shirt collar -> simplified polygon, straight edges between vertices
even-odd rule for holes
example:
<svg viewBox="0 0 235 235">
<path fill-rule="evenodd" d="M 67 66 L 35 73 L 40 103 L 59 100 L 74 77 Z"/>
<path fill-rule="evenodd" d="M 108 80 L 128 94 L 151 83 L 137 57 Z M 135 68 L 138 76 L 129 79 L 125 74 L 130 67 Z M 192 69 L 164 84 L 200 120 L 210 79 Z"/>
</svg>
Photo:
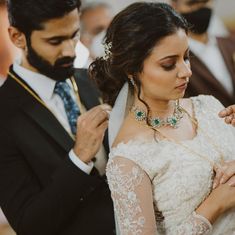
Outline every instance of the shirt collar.
<svg viewBox="0 0 235 235">
<path fill-rule="evenodd" d="M 21 66 L 21 62 L 20 60 L 16 60 L 13 65 L 13 70 L 30 86 L 39 96 L 42 100 L 49 100 L 51 99 L 53 94 L 56 81 L 46 76 L 36 72 L 34 72 L 25 68 Z"/>
</svg>

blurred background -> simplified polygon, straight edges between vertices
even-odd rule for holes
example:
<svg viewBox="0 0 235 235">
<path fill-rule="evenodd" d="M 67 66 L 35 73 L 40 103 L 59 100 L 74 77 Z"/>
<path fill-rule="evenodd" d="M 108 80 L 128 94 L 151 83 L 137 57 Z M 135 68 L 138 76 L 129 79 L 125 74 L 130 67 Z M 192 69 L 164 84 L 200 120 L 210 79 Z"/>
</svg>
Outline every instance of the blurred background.
<svg viewBox="0 0 235 235">
<path fill-rule="evenodd" d="M 225 24 L 230 30 L 235 31 L 235 1 L 233 0 L 215 0 L 216 8 L 215 6 L 215 11 L 217 15 L 221 17 Z M 109 4 L 111 7 L 114 13 L 116 13 L 128 5 L 134 2 L 137 2 L 134 0 L 83 0 L 83 4 L 103 2 Z M 166 0 L 164 0 L 160 2 L 169 2 Z"/>
<path fill-rule="evenodd" d="M 114 15 L 128 5 L 137 1 L 133 0 L 82 0 L 81 31 L 81 43 L 79 42 L 76 48 L 77 58 L 74 65 L 79 68 L 87 68 L 93 59 L 98 56 L 102 56 L 103 52 L 102 40 L 104 36 L 105 31 L 107 28 Z M 0 0 L 0 85 L 4 82 L 8 69 L 9 65 L 13 62 L 16 57 L 20 56 L 20 52 L 13 46 L 8 37 L 7 27 L 9 26 L 6 9 L 5 0 Z M 235 34 L 235 0 L 215 0 L 215 10 L 214 12 L 220 19 L 225 26 L 225 28 L 233 34 Z M 8 225 L 6 220 L 0 210 L 0 235 L 9 235 L 14 233 Z M 219 30 L 223 35 L 224 29 L 222 26 L 222 32 L 218 25 L 213 28 L 214 32 Z M 167 0 L 162 1 L 167 3 Z M 234 62 L 235 60 L 235 54 L 234 56 Z"/>
</svg>

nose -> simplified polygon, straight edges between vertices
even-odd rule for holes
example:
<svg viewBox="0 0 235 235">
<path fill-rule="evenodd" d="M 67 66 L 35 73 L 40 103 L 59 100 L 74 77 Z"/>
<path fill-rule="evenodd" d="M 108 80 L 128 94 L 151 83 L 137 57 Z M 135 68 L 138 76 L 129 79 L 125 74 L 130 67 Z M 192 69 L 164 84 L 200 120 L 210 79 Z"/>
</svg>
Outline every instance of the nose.
<svg viewBox="0 0 235 235">
<path fill-rule="evenodd" d="M 74 42 L 75 41 L 70 39 L 63 42 L 63 44 L 62 53 L 61 51 L 62 57 L 74 57 L 75 55 L 75 47 L 76 43 Z"/>
<path fill-rule="evenodd" d="M 189 62 L 185 62 L 185 60 L 179 68 L 177 75 L 178 78 L 188 78 L 192 76 L 192 74 L 191 67 Z"/>
</svg>

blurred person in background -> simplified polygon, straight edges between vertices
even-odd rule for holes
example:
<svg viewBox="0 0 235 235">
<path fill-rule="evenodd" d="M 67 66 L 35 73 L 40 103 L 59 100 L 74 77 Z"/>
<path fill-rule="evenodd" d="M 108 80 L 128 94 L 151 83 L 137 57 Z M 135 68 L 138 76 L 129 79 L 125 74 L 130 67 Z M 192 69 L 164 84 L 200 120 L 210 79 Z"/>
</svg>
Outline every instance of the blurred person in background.
<svg viewBox="0 0 235 235">
<path fill-rule="evenodd" d="M 104 51 L 102 43 L 103 39 L 105 35 L 105 32 L 110 23 L 112 19 L 112 13 L 111 8 L 108 4 L 99 2 L 101 3 L 91 3 L 83 6 L 82 10 L 81 11 L 81 41 L 88 49 L 90 53 L 89 59 L 86 66 L 87 68 L 91 61 L 92 61 L 97 57 L 103 56 Z"/>
<path fill-rule="evenodd" d="M 12 62 L 14 56 L 17 52 L 17 50 L 11 42 L 8 34 L 7 29 L 9 25 L 7 14 L 6 5 L 6 1 L 4 0 L 0 0 L 0 86 L 3 84 L 6 78 L 9 67 Z M 7 221 L 0 208 L 0 235 L 6 235 L 15 234 L 9 225 Z"/>
<path fill-rule="evenodd" d="M 0 0 L 0 87 L 5 80 L 9 67 L 12 62 L 14 58 L 19 52 L 17 49 L 10 40 L 7 29 L 8 29 L 9 23 L 7 15 L 6 5 L 6 1 L 4 0 Z"/>
<path fill-rule="evenodd" d="M 189 37 L 190 35 L 191 64 L 192 72 L 193 74 L 186 92 L 186 97 L 195 96 L 201 94 L 206 94 L 215 96 L 218 99 L 226 106 L 233 104 L 235 101 L 235 60 L 234 56 L 235 50 L 235 38 L 230 36 L 228 30 L 224 27 L 222 23 L 213 13 L 214 0 L 171 0 L 172 6 L 180 13 L 184 16 L 191 26 Z"/>
</svg>

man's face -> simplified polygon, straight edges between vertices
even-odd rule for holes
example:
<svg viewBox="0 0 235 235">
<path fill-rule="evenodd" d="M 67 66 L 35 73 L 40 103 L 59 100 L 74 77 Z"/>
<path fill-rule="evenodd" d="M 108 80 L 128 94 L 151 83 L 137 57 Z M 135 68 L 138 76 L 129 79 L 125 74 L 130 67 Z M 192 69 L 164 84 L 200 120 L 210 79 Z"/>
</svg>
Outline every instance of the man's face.
<svg viewBox="0 0 235 235">
<path fill-rule="evenodd" d="M 181 13 L 189 13 L 197 10 L 203 7 L 213 8 L 212 7 L 213 3 L 213 0 L 176 0 L 172 0 L 173 4 L 173 5 L 178 12 Z"/>
<path fill-rule="evenodd" d="M 48 21 L 43 24 L 43 29 L 33 31 L 30 38 L 27 42 L 26 58 L 28 63 L 34 70 L 55 80 L 63 80 L 73 75 L 74 69 L 73 64 L 75 57 L 75 46 L 78 40 L 79 36 L 79 16 L 78 9 L 75 9 L 63 17 L 62 18 L 54 19 Z"/>
</svg>

